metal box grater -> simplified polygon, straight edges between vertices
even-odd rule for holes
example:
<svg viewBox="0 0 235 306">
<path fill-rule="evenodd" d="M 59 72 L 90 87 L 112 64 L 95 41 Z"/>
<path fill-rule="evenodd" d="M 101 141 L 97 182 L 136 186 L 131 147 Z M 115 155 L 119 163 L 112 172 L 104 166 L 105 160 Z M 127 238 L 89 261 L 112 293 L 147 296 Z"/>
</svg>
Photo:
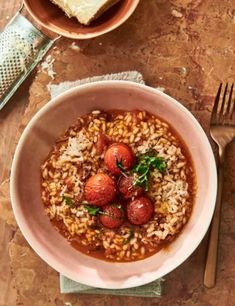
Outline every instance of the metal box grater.
<svg viewBox="0 0 235 306">
<path fill-rule="evenodd" d="M 53 44 L 55 40 L 51 39 L 38 30 L 31 22 L 18 12 L 8 24 L 5 29 L 0 35 L 0 110 L 2 109 L 14 93 L 43 57 Z"/>
</svg>

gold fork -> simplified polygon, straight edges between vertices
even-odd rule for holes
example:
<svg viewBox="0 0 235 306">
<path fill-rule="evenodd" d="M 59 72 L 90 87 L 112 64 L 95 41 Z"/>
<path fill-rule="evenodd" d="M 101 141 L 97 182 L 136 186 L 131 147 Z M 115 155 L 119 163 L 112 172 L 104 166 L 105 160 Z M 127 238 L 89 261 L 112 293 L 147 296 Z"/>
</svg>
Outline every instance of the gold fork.
<svg viewBox="0 0 235 306">
<path fill-rule="evenodd" d="M 216 279 L 217 253 L 219 233 L 222 196 L 223 178 L 224 162 L 226 146 L 234 139 L 235 135 L 235 99 L 233 99 L 233 88 L 234 84 L 232 84 L 229 92 L 228 88 L 228 84 L 226 84 L 223 95 L 221 103 L 219 103 L 222 90 L 222 83 L 220 85 L 215 101 L 211 117 L 210 130 L 210 134 L 213 139 L 217 144 L 219 149 L 218 172 L 218 189 L 215 210 L 211 225 L 210 236 L 208 246 L 208 250 L 204 275 L 204 285 L 208 288 L 214 287 Z"/>
</svg>

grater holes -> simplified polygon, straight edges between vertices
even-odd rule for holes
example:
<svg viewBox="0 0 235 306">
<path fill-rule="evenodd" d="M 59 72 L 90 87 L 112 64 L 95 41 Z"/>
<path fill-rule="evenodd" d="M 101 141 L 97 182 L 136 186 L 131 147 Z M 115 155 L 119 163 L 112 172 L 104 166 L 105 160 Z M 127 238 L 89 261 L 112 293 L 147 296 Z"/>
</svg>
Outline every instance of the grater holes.
<svg viewBox="0 0 235 306">
<path fill-rule="evenodd" d="M 11 22 L 0 35 L 0 110 L 14 90 L 14 87 L 18 87 L 24 79 L 27 73 L 31 71 L 34 63 L 38 60 L 40 54 L 44 47 L 51 41 L 39 31 L 22 15 L 18 14 Z M 35 45 L 37 48 L 33 49 Z"/>
</svg>

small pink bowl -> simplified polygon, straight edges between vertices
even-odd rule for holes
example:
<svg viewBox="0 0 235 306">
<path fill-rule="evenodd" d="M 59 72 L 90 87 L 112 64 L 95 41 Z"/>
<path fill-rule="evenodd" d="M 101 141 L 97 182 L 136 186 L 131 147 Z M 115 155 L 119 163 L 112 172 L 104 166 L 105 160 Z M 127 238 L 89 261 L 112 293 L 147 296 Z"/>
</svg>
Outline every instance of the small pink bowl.
<svg viewBox="0 0 235 306">
<path fill-rule="evenodd" d="M 76 18 L 68 18 L 62 10 L 57 6 L 50 2 L 50 0 L 24 0 L 24 4 L 31 15 L 37 22 L 47 29 L 62 36 L 74 39 L 88 39 L 96 37 L 109 32 L 113 30 L 125 22 L 132 14 L 136 8 L 140 0 L 122 0 L 108 10 L 101 16 L 96 20 L 89 25 L 90 26 L 85 26 L 79 23 Z"/>
<path fill-rule="evenodd" d="M 115 288 L 119 289 L 138 286 L 148 283 L 165 275 L 177 267 L 192 254 L 203 238 L 209 226 L 214 211 L 217 183 L 216 167 L 212 150 L 206 135 L 197 121 L 190 112 L 174 99 L 155 89 L 135 83 L 122 81 L 104 81 L 80 86 L 68 91 L 51 101 L 36 114 L 25 129 L 17 147 L 12 166 L 10 190 L 12 204 L 15 216 L 22 233 L 35 251 L 52 267 L 66 276 L 74 280 L 87 285 L 103 288 Z M 170 123 L 182 137 L 190 150 L 196 170 L 198 191 L 192 215 L 179 237 L 172 243 L 167 250 L 162 250 L 158 253 L 144 260 L 128 263 L 111 263 L 92 258 L 77 251 L 54 229 L 45 213 L 40 197 L 40 166 L 49 152 L 57 137 L 76 121 L 77 117 L 88 113 L 95 109 L 123 109 L 128 110 L 143 109 L 159 116 Z"/>
</svg>

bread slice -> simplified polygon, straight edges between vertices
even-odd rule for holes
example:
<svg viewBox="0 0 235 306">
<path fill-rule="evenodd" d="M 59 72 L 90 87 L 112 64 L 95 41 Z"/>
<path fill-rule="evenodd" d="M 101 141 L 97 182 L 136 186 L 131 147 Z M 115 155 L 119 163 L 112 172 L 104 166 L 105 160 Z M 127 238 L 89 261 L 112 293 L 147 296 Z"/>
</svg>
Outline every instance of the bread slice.
<svg viewBox="0 0 235 306">
<path fill-rule="evenodd" d="M 81 24 L 88 25 L 95 19 L 97 18 L 112 6 L 121 0 L 51 0 L 52 2 L 58 6 L 65 12 L 68 17 L 76 17 Z"/>
</svg>

